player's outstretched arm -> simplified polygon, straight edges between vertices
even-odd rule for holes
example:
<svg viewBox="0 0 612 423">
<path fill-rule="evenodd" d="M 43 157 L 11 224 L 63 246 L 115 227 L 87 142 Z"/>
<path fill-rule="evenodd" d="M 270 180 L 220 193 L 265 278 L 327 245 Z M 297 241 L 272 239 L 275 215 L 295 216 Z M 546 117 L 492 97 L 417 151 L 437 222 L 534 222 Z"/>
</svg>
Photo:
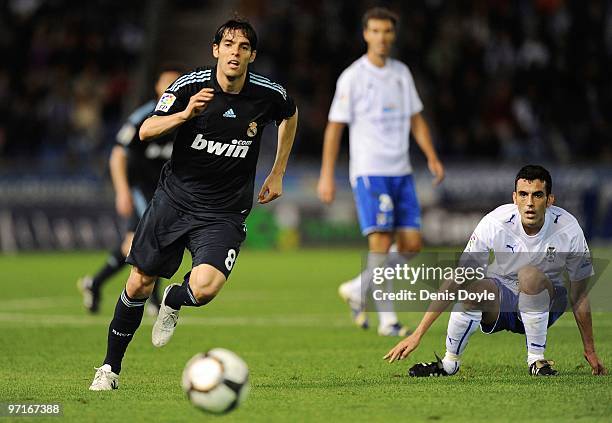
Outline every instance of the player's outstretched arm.
<svg viewBox="0 0 612 423">
<path fill-rule="evenodd" d="M 124 147 L 120 145 L 115 145 L 112 150 L 109 162 L 109 166 L 113 185 L 115 192 L 115 204 L 117 213 L 123 217 L 129 217 L 133 211 L 133 205 L 131 193 L 129 186 L 127 174 L 127 154 Z"/>
<path fill-rule="evenodd" d="M 411 116 L 411 131 L 417 143 L 427 159 L 428 163 L 428 168 L 435 178 L 433 182 L 437 186 L 444 179 L 445 173 L 444 168 L 438 157 L 433 144 L 428 124 L 420 113 L 417 113 Z"/>
<path fill-rule="evenodd" d="M 204 88 L 197 93 L 190 97 L 189 103 L 184 110 L 176 113 L 164 116 L 152 116 L 146 119 L 141 126 L 139 132 L 139 136 L 142 141 L 147 141 L 164 135 L 172 131 L 187 121 L 200 114 L 205 110 L 208 104 L 214 97 L 213 88 Z"/>
<path fill-rule="evenodd" d="M 417 348 L 422 338 L 443 311 L 447 309 L 452 302 L 451 300 L 436 300 L 431 302 L 421 321 L 414 332 L 401 341 L 386 354 L 383 358 L 391 363 L 397 360 L 401 360 L 407 358 L 411 352 Z M 439 292 L 454 292 L 458 286 L 453 280 L 446 280 L 440 287 Z"/>
<path fill-rule="evenodd" d="M 276 156 L 274 164 L 270 173 L 264 182 L 258 194 L 258 203 L 264 204 L 272 201 L 282 195 L 282 183 L 291 149 L 293 144 L 296 132 L 298 119 L 297 107 L 294 115 L 282 121 L 278 130 L 278 139 Z"/>
<path fill-rule="evenodd" d="M 335 180 L 334 176 L 335 170 L 335 166 L 340 147 L 341 137 L 346 124 L 339 122 L 335 122 L 329 121 L 325 129 L 320 177 L 318 182 L 317 191 L 318 196 L 321 201 L 326 204 L 332 203 L 335 198 Z"/>
<path fill-rule="evenodd" d="M 593 375 L 603 375 L 607 374 L 607 370 L 602 362 L 597 355 L 595 351 L 590 303 L 587 293 L 588 279 L 571 283 L 571 296 L 573 312 L 582 340 L 584 348 L 584 356 L 591 367 Z"/>
</svg>

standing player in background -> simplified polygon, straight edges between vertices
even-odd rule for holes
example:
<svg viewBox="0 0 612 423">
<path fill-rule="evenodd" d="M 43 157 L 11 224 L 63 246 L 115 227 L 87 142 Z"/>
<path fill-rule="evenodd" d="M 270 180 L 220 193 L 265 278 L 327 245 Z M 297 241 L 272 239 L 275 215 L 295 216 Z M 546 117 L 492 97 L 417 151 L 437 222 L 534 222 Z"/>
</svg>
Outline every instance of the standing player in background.
<svg viewBox="0 0 612 423">
<path fill-rule="evenodd" d="M 245 220 L 252 208 L 255 174 L 263 128 L 274 121 L 278 127 L 278 142 L 275 162 L 258 195 L 259 204 L 267 203 L 282 195 L 282 182 L 297 126 L 297 110 L 293 100 L 279 84 L 248 70 L 248 66 L 256 58 L 257 36 L 249 22 L 233 19 L 220 26 L 213 37 L 212 52 L 217 61 L 214 68 L 199 68 L 181 77 L 170 86 L 157 104 L 154 114 L 142 124 L 139 137 L 146 142 L 174 131 L 176 135 L 171 160 L 164 166 L 158 187 L 137 229 L 127 262 L 133 266 L 125 288 L 120 296 L 108 331 L 107 354 L 91 385 L 90 390 L 116 390 L 123 356 L 142 319 L 144 304 L 158 276 L 170 278 L 180 267 L 185 247 L 191 252 L 193 269 L 185 276 L 183 285 L 173 284 L 166 288 L 158 316 L 152 330 L 152 342 L 157 348 L 165 345 L 173 335 L 181 306 L 200 307 L 212 301 L 224 285 L 236 262 L 241 244 L 246 236 Z"/>
<path fill-rule="evenodd" d="M 329 205 L 335 198 L 334 170 L 344 126 L 349 125 L 350 157 L 350 177 L 362 233 L 367 236 L 370 252 L 366 269 L 356 278 L 340 286 L 339 293 L 352 309 L 354 323 L 364 328 L 368 327 L 364 298 L 371 285 L 371 269 L 378 265 L 380 255 L 387 254 L 395 240 L 399 254 L 415 253 L 421 251 L 420 214 L 409 157 L 409 136 L 411 132 L 427 159 L 429 169 L 435 177 L 435 185 L 444 179 L 444 169 L 436 154 L 428 126 L 421 113 L 423 106 L 418 94 L 410 71 L 406 65 L 389 57 L 396 37 L 397 15 L 384 8 L 374 8 L 367 11 L 363 18 L 363 36 L 367 46 L 367 53 L 348 67 L 339 77 L 325 132 L 321 171 L 318 186 L 319 199 Z M 378 334 L 389 336 L 405 336 L 408 330 L 400 324 L 391 304 L 377 304 L 379 317 Z"/>
<path fill-rule="evenodd" d="M 160 68 L 155 85 L 156 101 L 151 100 L 138 108 L 131 114 L 116 136 L 116 144 L 112 150 L 109 164 L 115 195 L 115 206 L 118 214 L 125 219 L 127 228 L 122 243 L 113 250 L 102 268 L 92 277 L 88 275 L 80 279 L 77 284 L 82 293 L 84 306 L 92 313 L 98 313 L 101 297 L 101 288 L 106 281 L 126 265 L 126 261 L 137 225 L 153 195 L 158 183 L 161 170 L 165 162 L 171 158 L 174 133 L 170 133 L 149 143 L 140 142 L 138 132 L 142 123 L 154 110 L 156 104 L 170 84 L 184 72 L 183 66 L 168 64 Z M 150 314 L 156 315 L 161 301 L 157 282 L 150 298 Z"/>
<path fill-rule="evenodd" d="M 482 293 L 494 293 L 494 300 L 457 302 L 450 314 L 446 339 L 446 353 L 443 359 L 414 365 L 408 372 L 412 377 L 447 376 L 455 374 L 460 369 L 461 357 L 471 336 L 480 327 L 483 332 L 489 334 L 504 330 L 525 335 L 529 374 L 536 376 L 554 376 L 558 372 L 553 368 L 554 362 L 545 359 L 548 329 L 563 313 L 567 306 L 567 291 L 563 282 L 563 274 L 567 272 L 570 283 L 570 297 L 574 315 L 582 340 L 585 358 L 591 367 L 594 375 L 607 374 L 606 369 L 595 351 L 590 304 L 587 293 L 588 281 L 594 272 L 587 242 L 577 220 L 562 208 L 553 206 L 552 179 L 548 171 L 541 166 L 529 165 L 522 168 L 516 176 L 512 204 L 502 205 L 485 216 L 475 228 L 462 257 L 462 263 L 471 266 L 475 264 L 486 269 L 487 278 L 458 284 L 448 280 L 439 291 L 457 292 L 459 286 L 468 291 Z M 438 300 L 431 303 L 415 332 L 397 344 L 384 358 L 391 362 L 405 358 L 417 348 L 423 335 L 451 302 Z M 496 259 L 489 265 L 489 257 L 492 252 Z"/>
</svg>

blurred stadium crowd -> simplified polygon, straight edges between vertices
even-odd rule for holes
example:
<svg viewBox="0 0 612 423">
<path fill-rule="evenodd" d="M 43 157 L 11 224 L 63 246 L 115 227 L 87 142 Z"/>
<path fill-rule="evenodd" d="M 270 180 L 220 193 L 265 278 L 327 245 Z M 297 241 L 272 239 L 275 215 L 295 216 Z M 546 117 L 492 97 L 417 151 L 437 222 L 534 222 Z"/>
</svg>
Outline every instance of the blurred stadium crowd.
<svg viewBox="0 0 612 423">
<path fill-rule="evenodd" d="M 261 48 L 254 68 L 284 83 L 300 105 L 301 119 L 295 157 L 317 159 L 320 154 L 322 134 L 338 74 L 365 50 L 361 37 L 360 17 L 366 8 L 376 3 L 391 7 L 401 15 L 396 57 L 406 62 L 413 71 L 439 149 L 444 159 L 546 160 L 561 164 L 584 160 L 612 162 L 612 129 L 609 117 L 612 106 L 612 86 L 609 82 L 612 60 L 612 1 L 521 0 L 459 1 L 426 0 L 421 2 L 321 1 L 244 0 L 236 3 L 235 10 L 249 18 L 259 32 Z M 134 69 L 139 66 L 146 38 L 145 9 L 150 2 L 5 0 L 0 2 L 0 53 L 5 59 L 0 65 L 0 162 L 8 163 L 20 158 L 35 159 L 51 167 L 81 166 L 96 160 L 102 167 L 120 122 L 145 92 L 136 92 Z M 215 28 L 202 28 L 202 57 L 192 59 L 193 63 L 209 60 L 209 42 Z M 213 2 L 182 1 L 172 2 L 172 8 L 220 7 Z M 168 19 L 163 26 L 166 32 L 173 29 Z"/>
<path fill-rule="evenodd" d="M 39 159 L 39 163 L 60 167 L 77 163 L 86 164 L 104 149 L 104 143 L 114 139 L 114 133 L 122 116 L 126 91 L 129 95 L 129 69 L 138 63 L 143 37 L 143 29 L 139 22 L 141 11 L 136 3 L 126 2 L 117 7 L 109 2 L 86 2 L 17 0 L 0 2 L 0 53 L 5 59 L 0 66 L 0 157 Z"/>
</svg>

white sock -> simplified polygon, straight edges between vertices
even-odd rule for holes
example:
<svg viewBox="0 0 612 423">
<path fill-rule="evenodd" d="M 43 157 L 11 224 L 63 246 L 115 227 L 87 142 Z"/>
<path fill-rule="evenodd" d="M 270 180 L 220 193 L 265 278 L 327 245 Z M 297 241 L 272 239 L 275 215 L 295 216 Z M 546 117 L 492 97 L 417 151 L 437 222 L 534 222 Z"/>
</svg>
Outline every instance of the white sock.
<svg viewBox="0 0 612 423">
<path fill-rule="evenodd" d="M 529 366 L 537 360 L 543 360 L 546 343 L 547 330 L 549 315 L 550 296 L 548 290 L 544 289 L 543 291 L 535 295 L 531 295 L 519 292 L 518 305 L 520 314 L 525 330 L 527 345 L 527 362 Z"/>
<path fill-rule="evenodd" d="M 379 322 L 379 327 L 386 327 L 391 326 L 399 322 L 397 315 L 394 310 L 394 305 L 392 301 L 376 301 L 375 303 L 378 314 Z M 401 255 L 397 253 L 397 249 L 396 244 L 393 244 L 389 250 L 389 254 L 386 259 L 384 266 L 394 268 L 398 264 L 402 265 L 407 262 Z M 385 284 L 378 286 L 386 292 L 393 292 L 393 280 L 387 280 Z"/>
<path fill-rule="evenodd" d="M 382 301 L 374 301 L 375 305 L 378 315 L 379 323 L 379 327 L 388 327 L 398 323 L 398 319 L 397 315 L 394 310 L 394 306 L 392 301 L 388 300 Z M 379 286 L 386 292 L 393 292 L 393 285 L 392 281 L 387 281 L 384 285 Z"/>
<path fill-rule="evenodd" d="M 454 374 L 459 370 L 460 364 L 460 357 L 467 346 L 470 336 L 475 332 L 479 325 L 482 318 L 482 312 L 478 310 L 466 311 L 461 303 L 457 303 L 453 308 L 450 315 L 447 331 L 446 344 L 446 353 L 442 361 L 445 371 L 449 374 Z"/>
</svg>

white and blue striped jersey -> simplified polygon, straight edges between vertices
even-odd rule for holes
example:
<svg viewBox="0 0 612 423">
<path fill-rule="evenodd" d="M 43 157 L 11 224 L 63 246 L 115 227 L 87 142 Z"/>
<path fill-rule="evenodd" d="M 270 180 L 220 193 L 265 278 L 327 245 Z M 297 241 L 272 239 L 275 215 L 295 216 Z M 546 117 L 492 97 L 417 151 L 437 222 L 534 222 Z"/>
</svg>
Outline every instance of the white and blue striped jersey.
<svg viewBox="0 0 612 423">
<path fill-rule="evenodd" d="M 518 208 L 515 204 L 506 204 L 497 208 L 485 216 L 476 227 L 464 251 L 462 260 L 481 261 L 487 260 L 491 251 L 495 255 L 494 261 L 487 268 L 487 276 L 497 278 L 514 292 L 518 292 L 518 271 L 526 265 L 532 265 L 543 271 L 553 284 L 563 285 L 563 275 L 566 271 L 570 281 L 578 281 L 588 278 L 594 274 L 590 252 L 582 230 L 576 218 L 562 208 L 555 206 L 547 207 L 544 225 L 536 235 L 528 235 L 524 230 Z"/>
<path fill-rule="evenodd" d="M 423 105 L 417 92 L 411 72 L 405 64 L 397 60 L 388 59 L 383 67 L 374 66 L 364 55 L 349 66 L 339 77 L 333 101 L 328 116 L 329 121 L 349 124 L 350 160 L 350 176 L 353 183 L 358 176 L 400 176 L 412 173 L 409 155 L 410 117 L 423 109 Z"/>
</svg>

